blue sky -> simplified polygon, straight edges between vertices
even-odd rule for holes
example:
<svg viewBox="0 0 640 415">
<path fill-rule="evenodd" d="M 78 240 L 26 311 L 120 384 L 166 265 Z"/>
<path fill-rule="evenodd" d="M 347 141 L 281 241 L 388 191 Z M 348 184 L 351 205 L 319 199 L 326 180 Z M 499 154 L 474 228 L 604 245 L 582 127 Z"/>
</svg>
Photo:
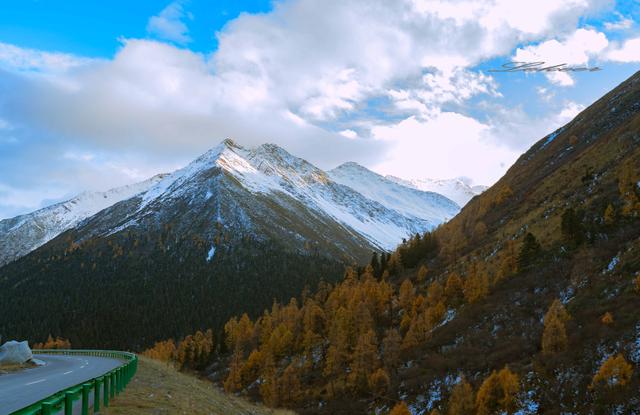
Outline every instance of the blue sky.
<svg viewBox="0 0 640 415">
<path fill-rule="evenodd" d="M 180 167 L 228 136 L 248 147 L 271 141 L 325 169 L 354 160 L 380 173 L 409 178 L 445 178 L 465 175 L 480 184 L 491 184 L 533 143 L 568 121 L 587 106 L 640 68 L 640 2 L 636 0 L 534 0 L 400 0 L 393 2 L 383 0 L 177 1 L 0 1 L 0 219 L 28 212 L 85 190 L 101 190 L 138 181 Z M 549 63 L 603 68 L 598 72 L 533 74 L 488 72 L 511 60 L 542 60 Z"/>
</svg>

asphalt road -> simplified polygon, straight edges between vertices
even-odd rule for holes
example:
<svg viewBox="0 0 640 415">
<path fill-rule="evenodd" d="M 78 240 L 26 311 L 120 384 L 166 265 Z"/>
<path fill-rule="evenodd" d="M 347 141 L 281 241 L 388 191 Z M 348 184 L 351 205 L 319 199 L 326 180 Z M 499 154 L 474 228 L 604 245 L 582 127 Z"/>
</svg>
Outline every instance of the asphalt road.
<svg viewBox="0 0 640 415">
<path fill-rule="evenodd" d="M 61 390 L 100 376 L 122 364 L 120 360 L 108 358 L 81 356 L 43 355 L 39 354 L 34 357 L 45 362 L 44 366 L 37 367 L 14 373 L 0 375 L 0 415 L 6 415 L 47 397 Z"/>
</svg>

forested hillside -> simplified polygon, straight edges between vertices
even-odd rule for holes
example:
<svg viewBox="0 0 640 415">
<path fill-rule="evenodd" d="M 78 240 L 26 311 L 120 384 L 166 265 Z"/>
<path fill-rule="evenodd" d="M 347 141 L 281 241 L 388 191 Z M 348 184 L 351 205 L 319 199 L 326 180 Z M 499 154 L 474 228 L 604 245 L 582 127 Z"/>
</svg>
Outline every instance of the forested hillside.
<svg viewBox="0 0 640 415">
<path fill-rule="evenodd" d="M 314 293 L 303 293 L 289 302 L 275 305 L 255 321 L 244 315 L 232 319 L 225 325 L 225 351 L 209 372 L 229 391 L 255 395 L 271 406 L 287 406 L 305 413 L 384 413 L 396 407 L 394 413 L 402 413 L 404 402 L 417 413 L 479 414 L 510 413 L 634 413 L 639 411 L 640 299 L 640 74 L 635 75 L 575 118 L 572 122 L 531 147 L 496 185 L 475 199 L 454 219 L 432 233 L 417 235 L 390 255 L 375 256 L 367 267 L 347 270 L 343 281 L 335 285 L 322 284 Z"/>
</svg>

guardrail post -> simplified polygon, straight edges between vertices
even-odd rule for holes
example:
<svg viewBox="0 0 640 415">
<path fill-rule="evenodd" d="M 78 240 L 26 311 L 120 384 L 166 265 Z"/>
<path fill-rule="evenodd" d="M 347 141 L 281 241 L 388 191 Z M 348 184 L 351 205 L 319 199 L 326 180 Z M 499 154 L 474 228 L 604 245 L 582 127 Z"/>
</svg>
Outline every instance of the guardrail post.
<svg viewBox="0 0 640 415">
<path fill-rule="evenodd" d="M 64 399 L 65 415 L 73 415 L 73 393 L 68 391 L 66 393 L 65 391 Z"/>
<path fill-rule="evenodd" d="M 82 415 L 89 415 L 89 394 L 91 386 L 91 384 L 86 383 L 82 385 Z"/>
<path fill-rule="evenodd" d="M 51 415 L 52 413 L 52 404 L 48 402 L 44 402 L 43 404 L 42 402 L 42 414 L 45 415 Z"/>
<path fill-rule="evenodd" d="M 103 384 L 104 400 L 104 406 L 105 408 L 109 406 L 109 395 L 110 397 L 109 389 L 110 387 L 109 382 L 110 384 L 109 378 L 109 374 L 108 374 L 104 376 Z"/>
<path fill-rule="evenodd" d="M 94 414 L 100 411 L 100 388 L 101 378 L 96 378 L 94 381 L 94 387 L 93 412 Z"/>
<path fill-rule="evenodd" d="M 115 373 L 112 371 L 109 376 L 110 376 L 111 385 L 110 386 L 110 396 L 112 399 L 115 398 L 115 388 L 116 390 L 115 383 Z"/>
</svg>

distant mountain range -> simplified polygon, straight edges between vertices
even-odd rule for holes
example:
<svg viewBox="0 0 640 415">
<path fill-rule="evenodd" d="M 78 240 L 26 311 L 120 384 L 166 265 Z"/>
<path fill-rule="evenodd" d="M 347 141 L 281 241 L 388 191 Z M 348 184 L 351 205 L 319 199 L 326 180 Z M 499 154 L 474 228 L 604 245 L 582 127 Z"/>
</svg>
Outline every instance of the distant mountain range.
<svg viewBox="0 0 640 415">
<path fill-rule="evenodd" d="M 462 177 L 451 179 L 414 179 L 408 180 L 389 175 L 386 175 L 387 179 L 396 183 L 413 188 L 424 191 L 439 193 L 456 202 L 459 206 L 463 207 L 474 197 L 485 191 L 489 187 L 482 185 L 474 185 L 470 178 Z"/>
<path fill-rule="evenodd" d="M 69 201 L 0 223 L 1 264 L 0 279 L 12 286 L 0 296 L 0 303 L 23 310 L 38 324 L 13 321 L 3 328 L 18 337 L 32 338 L 36 333 L 64 333 L 89 346 L 131 347 L 127 337 L 143 344 L 167 334 L 181 335 L 201 324 L 216 328 L 235 312 L 261 310 L 276 298 L 281 299 L 301 291 L 306 286 L 315 287 L 322 277 L 328 282 L 339 280 L 346 265 L 367 262 L 374 251 L 390 251 L 406 238 L 432 229 L 459 213 L 460 207 L 445 196 L 400 185 L 351 162 L 326 172 L 270 143 L 248 150 L 227 139 L 180 170 L 155 177 L 138 184 L 101 193 L 85 193 Z M 99 331 L 96 322 L 105 313 L 110 313 L 116 298 L 126 298 L 141 315 L 137 334 L 129 337 L 121 335 L 132 328 L 123 314 L 121 326 Z M 169 324 L 157 311 L 175 310 L 179 316 Z M 93 334 L 80 334 L 76 319 Z"/>
</svg>

